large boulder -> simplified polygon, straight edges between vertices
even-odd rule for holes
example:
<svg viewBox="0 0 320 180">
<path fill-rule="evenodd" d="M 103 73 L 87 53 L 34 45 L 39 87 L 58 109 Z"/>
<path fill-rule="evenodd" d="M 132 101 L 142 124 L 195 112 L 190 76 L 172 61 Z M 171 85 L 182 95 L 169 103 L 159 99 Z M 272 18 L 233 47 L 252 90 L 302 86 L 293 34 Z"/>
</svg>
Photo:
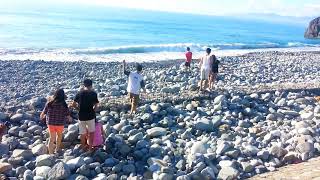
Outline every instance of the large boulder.
<svg viewBox="0 0 320 180">
<path fill-rule="evenodd" d="M 45 166 L 49 166 L 49 167 L 53 166 L 55 162 L 54 161 L 55 159 L 53 155 L 43 154 L 45 155 L 41 155 L 36 158 L 36 166 L 38 167 Z"/>
<path fill-rule="evenodd" d="M 233 167 L 221 167 L 223 168 L 219 171 L 218 178 L 218 179 L 229 180 L 236 179 L 240 173 L 238 170 Z"/>
<path fill-rule="evenodd" d="M 46 179 L 48 176 L 48 174 L 51 169 L 50 167 L 46 166 L 40 166 L 42 167 L 38 167 L 35 169 L 35 173 L 37 177 L 38 176 L 42 177 Z"/>
<path fill-rule="evenodd" d="M 55 164 L 49 172 L 48 175 L 48 179 L 51 180 L 67 179 L 71 174 L 70 169 L 68 165 L 62 162 L 58 162 L 60 163 Z"/>
<path fill-rule="evenodd" d="M 319 17 L 315 19 L 310 22 L 308 28 L 307 28 L 305 33 L 304 36 L 306 38 L 311 38 L 309 39 L 316 38 L 320 38 L 320 17 Z"/>
<path fill-rule="evenodd" d="M 156 137 L 162 136 L 166 134 L 167 132 L 165 128 L 158 127 L 154 127 L 154 128 L 149 129 L 148 128 L 147 133 L 151 138 Z"/>
<path fill-rule="evenodd" d="M 32 153 L 35 155 L 39 155 L 37 156 L 42 155 L 49 153 L 48 152 L 48 150 L 46 145 L 41 143 L 42 144 L 39 144 L 32 148 Z"/>
<path fill-rule="evenodd" d="M 31 150 L 15 149 L 12 153 L 12 157 L 16 158 L 17 157 L 23 157 L 23 159 L 28 160 L 30 160 L 33 156 L 33 154 Z"/>
</svg>

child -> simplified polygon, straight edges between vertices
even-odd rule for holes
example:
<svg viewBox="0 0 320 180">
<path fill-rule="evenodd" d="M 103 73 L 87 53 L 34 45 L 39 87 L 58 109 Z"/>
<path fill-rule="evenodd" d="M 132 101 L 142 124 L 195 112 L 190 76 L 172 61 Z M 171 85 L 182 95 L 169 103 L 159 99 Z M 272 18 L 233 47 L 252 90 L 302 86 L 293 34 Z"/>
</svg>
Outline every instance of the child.
<svg viewBox="0 0 320 180">
<path fill-rule="evenodd" d="M 64 127 L 66 120 L 71 121 L 71 118 L 68 107 L 65 101 L 66 97 L 63 89 L 58 89 L 55 93 L 53 97 L 46 105 L 44 109 L 40 115 L 40 119 L 46 119 L 46 124 L 48 125 L 49 135 L 49 137 L 50 135 L 48 148 L 49 154 L 53 154 L 54 152 L 54 145 L 56 142 L 56 147 L 55 151 L 58 152 L 61 150 L 61 144 Z"/>
<path fill-rule="evenodd" d="M 212 55 L 212 71 L 211 71 L 209 79 L 210 79 L 209 82 L 209 89 L 212 90 L 214 89 L 214 85 L 217 78 L 218 72 L 220 61 L 218 60 L 217 59 L 215 55 Z"/>
<path fill-rule="evenodd" d="M 136 72 L 130 72 L 126 70 L 126 63 L 124 59 L 123 62 L 123 70 L 124 74 L 128 76 L 128 83 L 127 92 L 128 92 L 131 104 L 131 109 L 130 113 L 131 115 L 137 112 L 136 111 L 136 110 L 139 100 L 140 89 L 143 88 L 144 92 L 146 91 L 145 88 L 145 83 L 141 74 L 142 72 L 142 65 L 138 64 L 136 66 Z"/>
<path fill-rule="evenodd" d="M 95 129 L 93 141 L 93 145 L 92 145 L 94 150 L 96 150 L 97 149 L 103 145 L 106 138 L 106 134 L 103 128 L 102 122 L 101 124 L 96 118 L 95 123 Z"/>
<path fill-rule="evenodd" d="M 185 54 L 186 58 L 185 63 L 185 67 L 190 71 L 191 64 L 192 58 L 192 52 L 191 52 L 189 47 L 187 47 L 187 52 Z"/>
</svg>

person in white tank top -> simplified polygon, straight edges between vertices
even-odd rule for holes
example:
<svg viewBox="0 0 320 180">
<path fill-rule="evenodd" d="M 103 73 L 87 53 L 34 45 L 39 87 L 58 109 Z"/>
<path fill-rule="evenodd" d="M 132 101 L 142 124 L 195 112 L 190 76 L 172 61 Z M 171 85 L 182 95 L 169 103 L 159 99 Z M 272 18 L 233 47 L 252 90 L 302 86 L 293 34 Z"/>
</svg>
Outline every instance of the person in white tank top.
<svg viewBox="0 0 320 180">
<path fill-rule="evenodd" d="M 124 74 L 128 76 L 128 83 L 127 92 L 128 92 L 131 104 L 131 108 L 130 113 L 131 115 L 135 113 L 136 113 L 137 106 L 140 98 L 139 97 L 141 87 L 145 93 L 146 92 L 145 87 L 145 83 L 141 74 L 142 72 L 142 65 L 138 64 L 136 66 L 136 70 L 135 72 L 131 72 L 126 70 L 126 63 L 124 59 L 123 62 L 123 70 Z"/>
<path fill-rule="evenodd" d="M 212 49 L 208 48 L 206 50 L 206 55 L 200 59 L 200 78 L 201 76 L 200 85 L 200 91 L 202 91 L 206 86 L 208 82 L 209 76 L 211 72 L 212 56 L 210 54 Z"/>
</svg>

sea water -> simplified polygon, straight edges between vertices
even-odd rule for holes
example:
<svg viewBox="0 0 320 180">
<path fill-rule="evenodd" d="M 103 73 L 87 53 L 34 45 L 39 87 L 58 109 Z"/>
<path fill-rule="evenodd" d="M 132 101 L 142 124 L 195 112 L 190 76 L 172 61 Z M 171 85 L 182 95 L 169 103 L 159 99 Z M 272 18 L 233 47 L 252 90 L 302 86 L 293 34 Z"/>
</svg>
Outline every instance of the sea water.
<svg viewBox="0 0 320 180">
<path fill-rule="evenodd" d="M 12 10 L 0 10 L 0 59 L 21 60 L 25 59 L 69 61 L 79 60 L 96 61 L 115 61 L 125 59 L 135 61 L 160 60 L 183 58 L 183 53 L 188 46 L 197 55 L 201 55 L 208 46 L 217 52 L 242 52 L 270 49 L 274 50 L 288 48 L 314 48 L 318 50 L 320 46 L 320 42 L 316 40 L 310 40 L 304 39 L 304 33 L 307 23 L 295 22 L 294 20 L 285 22 L 277 22 L 249 19 L 236 16 L 232 17 L 212 16 L 174 13 L 102 7 L 98 8 L 76 7 L 78 8 L 59 8 L 43 11 L 29 9 L 16 11 Z"/>
</svg>

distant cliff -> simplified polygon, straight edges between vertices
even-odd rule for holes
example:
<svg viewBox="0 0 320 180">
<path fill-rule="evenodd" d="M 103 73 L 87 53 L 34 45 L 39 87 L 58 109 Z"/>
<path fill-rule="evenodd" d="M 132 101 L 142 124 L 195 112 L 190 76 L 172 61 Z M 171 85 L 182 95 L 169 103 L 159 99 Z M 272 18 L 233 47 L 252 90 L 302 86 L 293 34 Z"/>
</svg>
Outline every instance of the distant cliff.
<svg viewBox="0 0 320 180">
<path fill-rule="evenodd" d="M 320 38 L 320 17 L 319 17 L 315 19 L 310 22 L 308 27 L 304 35 L 305 38 L 311 38 L 309 39 L 316 38 Z"/>
</svg>

